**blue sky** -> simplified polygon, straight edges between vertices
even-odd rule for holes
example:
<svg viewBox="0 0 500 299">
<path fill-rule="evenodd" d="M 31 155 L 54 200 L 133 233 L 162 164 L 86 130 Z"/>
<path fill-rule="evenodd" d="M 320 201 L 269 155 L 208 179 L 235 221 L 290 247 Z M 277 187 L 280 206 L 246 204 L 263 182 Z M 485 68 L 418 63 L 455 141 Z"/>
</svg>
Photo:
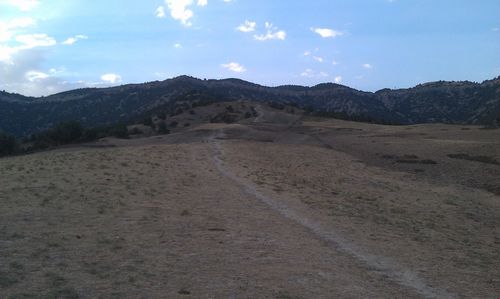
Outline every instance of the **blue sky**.
<svg viewBox="0 0 500 299">
<path fill-rule="evenodd" d="M 101 1 L 61 0 L 0 0 L 0 89 L 28 95 L 44 95 L 81 87 L 99 87 L 159 80 L 185 74 L 201 78 L 220 78 L 235 77 L 270 86 L 285 84 L 312 85 L 323 82 L 336 82 L 359 89 L 373 91 L 386 87 L 395 88 L 409 87 L 424 82 L 440 80 L 459 80 L 482 81 L 500 75 L 500 0 L 299 0 L 290 1 L 264 0 L 105 0 Z"/>
</svg>

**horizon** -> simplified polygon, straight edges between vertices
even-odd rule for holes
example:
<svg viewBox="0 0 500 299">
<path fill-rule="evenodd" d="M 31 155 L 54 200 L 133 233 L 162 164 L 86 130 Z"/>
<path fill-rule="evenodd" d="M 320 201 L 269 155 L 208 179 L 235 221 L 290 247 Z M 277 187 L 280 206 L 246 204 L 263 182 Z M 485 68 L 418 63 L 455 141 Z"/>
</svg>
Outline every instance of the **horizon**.
<svg viewBox="0 0 500 299">
<path fill-rule="evenodd" d="M 409 87 L 399 88 L 391 88 L 387 87 L 371 91 L 359 89 L 340 83 L 325 81 L 310 85 L 285 84 L 277 85 L 266 85 L 246 80 L 238 77 L 216 78 L 200 78 L 188 75 L 178 75 L 178 76 L 151 81 L 122 83 L 110 86 L 86 86 L 65 90 L 50 94 L 37 96 L 31 96 L 5 90 L 0 90 L 0 92 L 6 92 L 10 94 L 15 94 L 27 97 L 37 98 L 54 96 L 62 93 L 85 89 L 100 89 L 117 88 L 129 85 L 140 85 L 173 80 L 183 77 L 188 77 L 196 80 L 205 81 L 214 81 L 239 80 L 248 83 L 257 85 L 268 88 L 276 88 L 289 86 L 293 86 L 309 88 L 313 88 L 320 85 L 327 84 L 333 84 L 342 86 L 362 92 L 373 93 L 386 89 L 393 90 L 402 90 L 414 88 L 423 85 L 443 82 L 446 83 L 463 83 L 482 84 L 485 82 L 499 79 L 499 76 L 481 81 L 475 81 L 465 80 L 455 81 L 441 80 L 425 82 L 421 82 Z"/>
<path fill-rule="evenodd" d="M 110 1 L 90 4 L 81 0 L 68 1 L 52 0 L 0 0 L 0 90 L 30 96 L 46 96 L 80 88 L 107 87 L 156 81 L 186 75 L 198 78 L 235 78 L 265 86 L 297 85 L 310 87 L 327 82 L 336 83 L 359 90 L 371 92 L 387 88 L 402 89 L 437 81 L 460 81 L 481 82 L 500 76 L 500 23 L 496 12 L 500 10 L 500 1 L 486 1 L 471 3 L 467 1 L 393 0 L 328 1 L 280 3 L 266 1 L 222 0 L 149 0 L 139 3 L 128 1 Z"/>
</svg>

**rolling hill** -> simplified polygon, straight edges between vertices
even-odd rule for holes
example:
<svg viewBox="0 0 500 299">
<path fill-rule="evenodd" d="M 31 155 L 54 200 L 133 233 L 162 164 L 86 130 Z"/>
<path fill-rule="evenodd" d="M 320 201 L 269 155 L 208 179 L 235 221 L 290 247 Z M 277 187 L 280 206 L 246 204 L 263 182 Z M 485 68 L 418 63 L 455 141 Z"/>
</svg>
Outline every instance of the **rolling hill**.
<svg viewBox="0 0 500 299">
<path fill-rule="evenodd" d="M 286 85 L 288 86 L 267 87 L 237 79 L 211 80 L 203 80 L 185 76 L 182 76 L 168 80 L 98 89 L 92 88 L 73 90 L 45 97 L 27 97 L 6 92 L 0 92 L 0 130 L 19 136 L 27 135 L 47 128 L 63 121 L 76 120 L 87 126 L 93 126 L 120 122 L 127 123 L 133 122 L 156 113 L 174 114 L 180 109 L 205 103 L 243 100 L 280 103 L 292 105 L 321 114 L 385 123 L 402 124 L 432 123 L 467 124 L 490 124 L 496 121 L 500 115 L 500 77 L 482 83 L 462 82 L 437 82 L 422 84 L 413 88 L 396 90 L 384 89 L 373 93 L 356 90 L 339 84 L 327 83 L 309 87 Z"/>
</svg>

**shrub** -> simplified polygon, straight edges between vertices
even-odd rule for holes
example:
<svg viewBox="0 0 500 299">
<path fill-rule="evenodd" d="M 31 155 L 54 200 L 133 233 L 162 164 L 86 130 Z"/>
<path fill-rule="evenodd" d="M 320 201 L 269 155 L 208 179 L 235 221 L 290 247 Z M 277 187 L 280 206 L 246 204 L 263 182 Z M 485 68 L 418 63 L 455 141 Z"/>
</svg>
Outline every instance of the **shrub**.
<svg viewBox="0 0 500 299">
<path fill-rule="evenodd" d="M 126 139 L 130 138 L 129 137 L 129 133 L 126 125 L 124 124 L 115 124 L 117 125 L 110 126 L 108 130 L 108 134 L 117 138 Z"/>
<path fill-rule="evenodd" d="M 159 113 L 157 116 L 159 119 L 164 120 L 166 119 L 166 114 L 162 112 L 163 113 Z"/>
<path fill-rule="evenodd" d="M 272 102 L 269 103 L 269 106 L 272 108 L 279 110 L 284 110 L 285 108 L 285 106 L 281 103 L 272 101 Z"/>
<path fill-rule="evenodd" d="M 143 131 L 136 127 L 134 127 L 134 128 L 130 130 L 129 134 L 134 135 L 138 135 L 143 133 Z"/>
<path fill-rule="evenodd" d="M 79 122 L 75 121 L 71 121 L 69 122 L 61 123 L 55 126 L 55 128 L 50 131 L 51 137 L 56 143 L 63 144 L 74 142 L 78 140 L 82 137 L 84 129 Z"/>
<path fill-rule="evenodd" d="M 151 117 L 147 117 L 143 120 L 143 124 L 146 126 L 152 127 L 153 126 L 153 122 Z"/>
<path fill-rule="evenodd" d="M 167 125 L 163 122 L 162 122 L 158 124 L 158 133 L 164 135 L 169 134 L 170 132 L 167 127 Z"/>
<path fill-rule="evenodd" d="M 87 139 L 87 137 L 81 124 L 75 121 L 71 121 L 58 124 L 52 128 L 39 133 L 33 135 L 31 139 L 33 141 L 35 149 L 43 149 L 47 148 L 51 146 L 55 146 L 78 142 L 83 140 L 85 136 Z"/>
<path fill-rule="evenodd" d="M 15 153 L 17 148 L 17 143 L 15 137 L 12 135 L 7 134 L 2 132 L 0 132 L 0 157 L 2 156 L 11 155 Z"/>
</svg>

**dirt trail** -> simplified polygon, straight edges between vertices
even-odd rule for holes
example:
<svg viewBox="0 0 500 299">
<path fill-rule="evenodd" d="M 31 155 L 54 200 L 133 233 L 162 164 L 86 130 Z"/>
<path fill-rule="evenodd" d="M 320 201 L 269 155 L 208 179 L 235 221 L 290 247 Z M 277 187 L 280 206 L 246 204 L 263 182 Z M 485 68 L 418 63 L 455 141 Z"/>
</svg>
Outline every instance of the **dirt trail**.
<svg viewBox="0 0 500 299">
<path fill-rule="evenodd" d="M 388 257 L 370 254 L 367 250 L 358 247 L 331 229 L 327 229 L 319 222 L 305 217 L 297 210 L 288 205 L 284 202 L 275 200 L 263 194 L 257 190 L 256 186 L 232 172 L 225 166 L 224 157 L 224 151 L 221 139 L 224 139 L 224 133 L 222 128 L 210 140 L 213 145 L 214 151 L 212 158 L 218 170 L 242 189 L 248 195 L 253 197 L 278 212 L 283 216 L 299 224 L 308 229 L 319 238 L 327 242 L 328 245 L 336 250 L 344 252 L 365 264 L 375 272 L 397 283 L 404 288 L 408 288 L 412 289 L 425 298 L 458 298 L 457 296 L 445 290 L 438 288 L 432 286 L 421 278 L 413 271 L 397 264 Z"/>
</svg>

